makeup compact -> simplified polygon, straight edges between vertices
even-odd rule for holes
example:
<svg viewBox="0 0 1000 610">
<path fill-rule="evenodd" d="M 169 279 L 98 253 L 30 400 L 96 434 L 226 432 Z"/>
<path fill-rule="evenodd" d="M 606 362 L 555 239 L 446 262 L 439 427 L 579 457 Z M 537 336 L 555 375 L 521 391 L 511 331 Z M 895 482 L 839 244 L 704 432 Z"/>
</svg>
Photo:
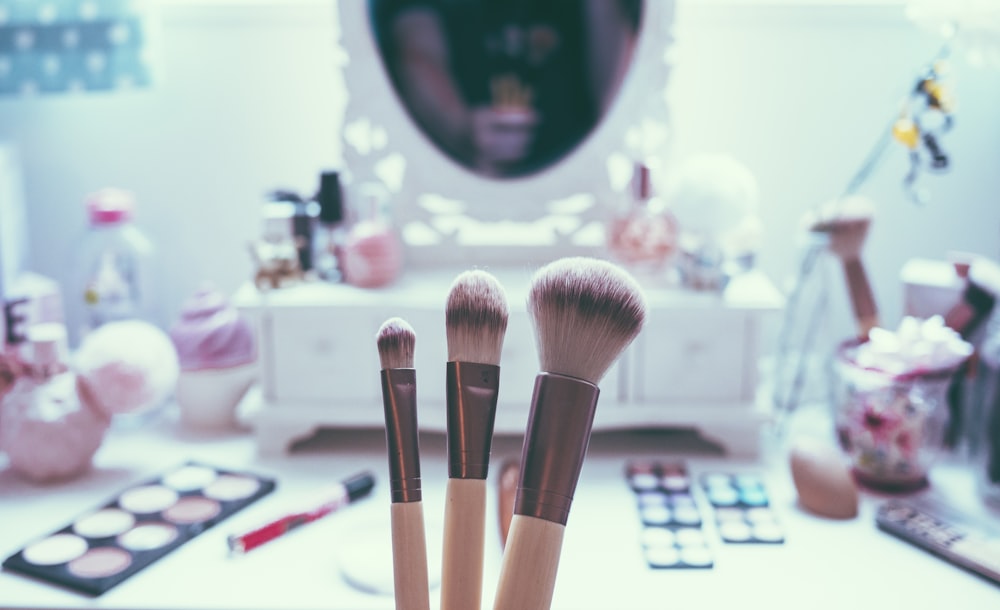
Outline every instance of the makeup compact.
<svg viewBox="0 0 1000 610">
<path fill-rule="evenodd" d="M 223 520 L 271 492 L 276 484 L 274 480 L 247 473 L 229 471 L 193 462 L 127 488 L 100 507 L 83 514 L 63 528 L 31 543 L 4 561 L 4 568 L 92 595 L 100 595 Z"/>
<path fill-rule="evenodd" d="M 691 493 L 691 482 L 685 465 L 680 462 L 654 462 L 634 461 L 627 464 L 626 479 L 635 496 L 642 526 L 640 542 L 645 560 L 651 568 L 660 569 L 695 568 L 713 568 L 713 555 L 702 527 L 702 514 Z"/>
</svg>

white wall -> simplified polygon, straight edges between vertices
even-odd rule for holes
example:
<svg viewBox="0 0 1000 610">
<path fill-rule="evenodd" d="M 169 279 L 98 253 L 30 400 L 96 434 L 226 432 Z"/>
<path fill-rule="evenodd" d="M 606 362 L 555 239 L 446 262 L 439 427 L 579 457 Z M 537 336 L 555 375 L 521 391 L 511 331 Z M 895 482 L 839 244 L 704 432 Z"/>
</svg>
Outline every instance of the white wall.
<svg viewBox="0 0 1000 610">
<path fill-rule="evenodd" d="M 139 200 L 138 223 L 159 246 L 159 254 L 170 266 L 160 285 L 167 320 L 203 279 L 231 292 L 251 274 L 245 243 L 257 230 L 257 207 L 268 189 L 280 186 L 311 192 L 321 170 L 340 163 L 339 122 L 346 99 L 334 49 L 336 21 L 332 2 L 233 2 L 168 4 L 162 14 L 160 81 L 151 91 L 60 98 L 0 99 L 0 140 L 11 140 L 19 147 L 24 168 L 33 269 L 68 283 L 73 245 L 84 230 L 83 196 L 109 184 L 134 190 Z M 721 1 L 707 4 L 686 0 L 678 11 L 676 69 L 670 92 L 676 136 L 673 153 L 731 152 L 755 171 L 761 186 L 766 237 L 759 262 L 779 282 L 794 272 L 797 252 L 794 236 L 803 211 L 839 194 L 889 120 L 922 64 L 936 51 L 940 41 L 907 23 L 898 8 L 870 7 L 822 8 Z M 894 148 L 865 190 L 880 206 L 864 253 L 886 321 L 896 322 L 903 302 L 897 272 L 909 256 L 940 257 L 953 248 L 1000 256 L 1000 72 L 975 69 L 959 56 L 953 64 L 959 106 L 955 131 L 943 141 L 955 164 L 951 174 L 926 178 L 934 201 L 920 208 L 906 200 L 899 185 L 906 170 L 905 152 Z M 835 294 L 836 322 L 849 328 L 846 304 Z"/>
</svg>

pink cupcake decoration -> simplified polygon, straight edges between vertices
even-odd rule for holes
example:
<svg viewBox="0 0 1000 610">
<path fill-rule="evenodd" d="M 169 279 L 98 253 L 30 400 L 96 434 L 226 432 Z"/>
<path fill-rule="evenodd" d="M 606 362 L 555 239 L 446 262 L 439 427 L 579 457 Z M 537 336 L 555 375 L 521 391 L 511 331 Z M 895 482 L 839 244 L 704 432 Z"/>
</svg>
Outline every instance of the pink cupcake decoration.
<svg viewBox="0 0 1000 610">
<path fill-rule="evenodd" d="M 236 424 L 236 407 L 256 379 L 257 344 L 253 327 L 223 294 L 210 285 L 206 285 L 185 302 L 179 318 L 168 332 L 177 352 L 181 369 L 175 394 L 181 413 L 181 422 L 190 427 L 208 428 L 229 427 Z"/>
</svg>

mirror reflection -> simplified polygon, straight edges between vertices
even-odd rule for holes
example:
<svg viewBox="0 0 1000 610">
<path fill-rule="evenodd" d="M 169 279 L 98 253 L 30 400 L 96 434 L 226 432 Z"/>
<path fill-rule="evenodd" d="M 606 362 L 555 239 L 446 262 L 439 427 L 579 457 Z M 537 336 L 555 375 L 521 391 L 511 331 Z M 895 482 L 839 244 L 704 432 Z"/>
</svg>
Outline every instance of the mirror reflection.
<svg viewBox="0 0 1000 610">
<path fill-rule="evenodd" d="M 416 125 L 433 144 L 455 162 L 481 175 L 499 178 L 526 176 L 545 169 L 571 153 L 595 129 L 613 101 L 631 61 L 642 17 L 642 0 L 369 0 L 369 13 L 381 58 L 396 92 Z"/>
</svg>

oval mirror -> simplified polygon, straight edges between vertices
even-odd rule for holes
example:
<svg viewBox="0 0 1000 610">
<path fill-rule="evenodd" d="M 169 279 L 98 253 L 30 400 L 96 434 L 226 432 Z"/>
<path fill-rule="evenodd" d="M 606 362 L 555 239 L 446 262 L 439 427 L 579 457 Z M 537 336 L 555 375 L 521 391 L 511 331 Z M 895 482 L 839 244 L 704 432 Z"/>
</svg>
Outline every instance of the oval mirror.
<svg viewBox="0 0 1000 610">
<path fill-rule="evenodd" d="M 642 0 L 369 0 L 368 10 L 377 49 L 392 86 L 410 118 L 426 138 L 451 160 L 483 177 L 504 178 L 528 176 L 556 164 L 577 148 L 599 124 L 613 101 L 630 66 L 642 19 Z"/>
</svg>

